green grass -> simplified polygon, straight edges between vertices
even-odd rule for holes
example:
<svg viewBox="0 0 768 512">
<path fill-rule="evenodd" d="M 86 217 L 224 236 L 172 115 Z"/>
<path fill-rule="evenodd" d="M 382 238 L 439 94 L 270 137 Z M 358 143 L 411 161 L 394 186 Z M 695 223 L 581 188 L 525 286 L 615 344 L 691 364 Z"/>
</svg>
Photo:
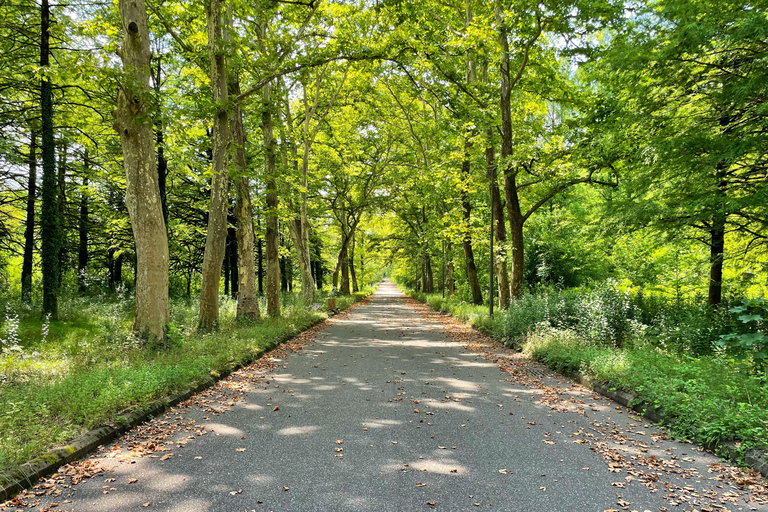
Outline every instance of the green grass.
<svg viewBox="0 0 768 512">
<path fill-rule="evenodd" d="M 130 406 L 141 405 L 184 388 L 250 353 L 255 354 L 273 347 L 281 340 L 298 333 L 329 316 L 323 307 L 315 311 L 304 308 L 296 296 L 288 295 L 284 301 L 283 317 L 244 324 L 234 320 L 236 304 L 228 299 L 222 299 L 219 331 L 201 336 L 193 331 L 197 316 L 197 301 L 174 299 L 171 310 L 175 333 L 166 348 L 147 347 L 130 336 L 130 301 L 105 297 L 64 299 L 62 321 L 51 322 L 48 336 L 43 339 L 41 322 L 33 310 L 20 319 L 18 331 L 22 350 L 0 353 L 0 472 L 41 454 L 55 444 L 65 442 L 86 430 L 110 420 L 120 411 Z M 337 297 L 337 308 L 344 309 L 372 291 L 346 297 Z"/>
<path fill-rule="evenodd" d="M 443 299 L 440 295 L 409 292 L 412 297 L 471 324 L 494 338 L 521 349 L 530 357 L 545 364 L 553 370 L 568 373 L 579 372 L 595 380 L 634 394 L 639 402 L 661 408 L 670 432 L 679 437 L 705 444 L 724 441 L 738 441 L 742 451 L 755 447 L 768 449 L 768 383 L 765 375 L 755 373 L 752 367 L 723 353 L 693 357 L 677 350 L 667 350 L 655 344 L 655 338 L 641 334 L 621 344 L 595 340 L 586 336 L 576 328 L 553 327 L 537 321 L 525 322 L 526 311 L 499 312 L 492 320 L 488 316 L 487 308 L 469 305 L 455 299 Z M 514 327 L 516 336 L 510 334 L 510 325 Z"/>
</svg>

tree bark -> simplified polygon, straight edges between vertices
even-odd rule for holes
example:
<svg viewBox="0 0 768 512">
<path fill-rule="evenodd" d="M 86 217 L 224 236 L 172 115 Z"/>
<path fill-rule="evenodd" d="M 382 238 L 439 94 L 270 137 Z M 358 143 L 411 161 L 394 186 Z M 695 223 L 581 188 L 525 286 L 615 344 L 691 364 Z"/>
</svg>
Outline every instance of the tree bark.
<svg viewBox="0 0 768 512">
<path fill-rule="evenodd" d="M 31 129 L 30 136 L 30 142 L 28 160 L 29 167 L 28 184 L 28 192 L 26 210 L 26 221 L 24 237 L 24 249 L 21 278 L 21 292 L 22 300 L 27 302 L 31 301 L 32 289 L 32 281 L 34 254 L 35 210 L 35 203 L 37 191 L 37 132 Z"/>
<path fill-rule="evenodd" d="M 212 144 L 213 162 L 213 173 L 211 181 L 211 192 L 205 250 L 202 271 L 200 304 L 198 330 L 202 332 L 209 332 L 216 329 L 218 321 L 221 268 L 224 258 L 227 230 L 228 186 L 228 154 L 230 141 L 229 124 L 229 112 L 226 104 L 228 99 L 226 59 L 222 46 L 223 39 L 222 20 L 222 4 L 220 0 L 209 0 L 207 7 L 208 52 L 210 64 L 209 72 L 214 106 L 216 112 L 213 122 Z"/>
<path fill-rule="evenodd" d="M 262 90 L 262 125 L 265 153 L 265 175 L 267 216 L 266 227 L 266 286 L 267 314 L 271 317 L 277 317 L 281 316 L 280 293 L 280 271 L 278 233 L 278 207 L 279 203 L 277 191 L 275 154 L 276 144 L 273 133 L 271 90 L 271 84 L 267 84 Z"/>
<path fill-rule="evenodd" d="M 339 290 L 341 294 L 346 295 L 350 295 L 350 280 L 349 269 L 348 246 L 348 242 L 342 245 L 341 251 L 339 255 L 341 279 L 340 289 Z"/>
<path fill-rule="evenodd" d="M 136 270 L 134 332 L 143 338 L 164 340 L 169 317 L 168 292 L 169 253 L 165 223 L 163 219 L 157 172 L 150 110 L 144 99 L 150 96 L 149 78 L 150 60 L 149 32 L 144 0 L 120 0 L 119 5 L 123 29 L 125 34 L 120 54 L 128 80 L 120 89 L 114 127 L 121 137 L 126 175 L 126 194 L 125 201 L 131 221 L 137 256 Z M 121 277 L 122 254 L 114 264 L 114 280 L 118 283 Z"/>
<path fill-rule="evenodd" d="M 446 265 L 446 285 L 446 294 L 449 296 L 453 296 L 455 293 L 454 264 L 452 253 L 453 248 L 452 243 L 448 242 L 446 245 L 446 256 L 445 256 L 447 260 Z"/>
<path fill-rule="evenodd" d="M 352 292 L 356 293 L 360 291 L 359 290 L 355 267 L 354 260 L 356 240 L 353 235 L 351 242 L 348 253 L 348 262 L 350 272 L 350 276 L 352 287 Z"/>
<path fill-rule="evenodd" d="M 42 180 L 41 231 L 41 257 L 43 280 L 43 294 L 42 313 L 56 320 L 58 316 L 58 295 L 59 271 L 58 256 L 60 241 L 60 234 L 58 216 L 58 201 L 54 138 L 52 86 L 49 78 L 43 77 L 41 81 L 41 142 L 43 175 Z M 48 67 L 50 62 L 50 9 L 48 0 L 41 0 L 41 30 L 40 63 L 41 67 Z"/>
<path fill-rule="evenodd" d="M 462 172 L 465 182 L 462 186 L 461 191 L 461 197 L 463 212 L 463 226 L 464 230 L 462 242 L 465 260 L 466 273 L 469 286 L 471 291 L 473 303 L 479 305 L 483 303 L 482 294 L 478 279 L 472 244 L 471 229 L 471 211 L 472 209 L 469 197 L 468 189 L 470 178 L 469 143 L 465 144 L 465 157 L 462 163 Z"/>
<path fill-rule="evenodd" d="M 83 179 L 83 188 L 81 194 L 79 222 L 78 225 L 79 236 L 78 255 L 78 288 L 81 294 L 86 291 L 86 285 L 88 258 L 89 210 L 88 194 L 87 190 L 89 183 L 87 175 Z M 88 158 L 86 154 L 85 161 L 86 172 L 88 172 Z"/>
<path fill-rule="evenodd" d="M 510 287 L 505 246 L 507 241 L 503 208 L 496 174 L 497 168 L 495 160 L 495 152 L 492 143 L 492 129 L 488 129 L 488 140 L 485 152 L 488 178 L 490 185 L 490 192 L 493 198 L 494 234 L 496 241 L 494 259 L 494 268 L 497 278 L 498 288 L 497 292 L 499 308 L 504 309 L 509 308 L 510 291 Z"/>
<path fill-rule="evenodd" d="M 717 309 L 720 305 L 722 300 L 722 289 L 725 237 L 725 214 L 721 213 L 717 213 L 714 217 L 712 223 L 710 247 L 710 274 L 708 292 L 708 303 L 713 309 Z"/>
<path fill-rule="evenodd" d="M 511 92 L 509 44 L 506 29 L 500 28 L 499 43 L 501 48 L 500 69 L 501 80 L 500 91 L 501 127 L 501 160 L 503 164 L 504 188 L 506 206 L 508 219 L 510 226 L 510 243 L 512 251 L 512 268 L 509 292 L 512 299 L 517 299 L 522 296 L 524 277 L 524 250 L 523 227 L 524 219 L 520 207 L 515 173 L 511 168 L 509 158 L 512 154 Z"/>
<path fill-rule="evenodd" d="M 58 196 L 57 200 L 58 244 L 58 288 L 61 289 L 62 282 L 65 266 L 65 262 L 67 250 L 66 239 L 67 241 L 65 221 L 66 217 L 66 175 L 68 146 L 66 142 L 62 141 L 59 146 L 59 162 L 57 168 L 57 176 Z"/>
<path fill-rule="evenodd" d="M 260 235 L 257 242 L 257 255 L 258 289 L 258 293 L 261 297 L 264 293 L 263 281 L 264 279 L 264 270 L 263 239 Z M 260 219 L 257 218 L 257 222 L 260 228 Z"/>
<path fill-rule="evenodd" d="M 256 271 L 254 253 L 254 245 L 253 210 L 247 173 L 247 167 L 245 149 L 245 132 L 243 126 L 243 114 L 240 105 L 236 103 L 233 108 L 230 124 L 232 138 L 234 145 L 234 164 L 237 174 L 235 178 L 236 202 L 235 211 L 237 222 L 238 292 L 237 319 L 257 319 L 260 315 L 256 282 Z M 229 86 L 230 92 L 235 96 L 240 95 L 240 87 L 238 77 L 230 77 Z M 259 292 L 262 288 L 261 277 L 259 274 Z M 261 239 L 259 240 L 259 253 L 261 253 Z M 258 255 L 261 264 L 261 254 Z"/>
</svg>

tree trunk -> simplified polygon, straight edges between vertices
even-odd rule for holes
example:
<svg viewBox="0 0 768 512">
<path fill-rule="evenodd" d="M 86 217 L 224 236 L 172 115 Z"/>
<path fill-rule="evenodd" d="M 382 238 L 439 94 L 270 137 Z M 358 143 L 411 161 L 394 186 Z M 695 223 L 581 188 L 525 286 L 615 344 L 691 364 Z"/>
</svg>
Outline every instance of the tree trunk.
<svg viewBox="0 0 768 512">
<path fill-rule="evenodd" d="M 425 263 L 426 285 L 426 290 L 429 294 L 434 292 L 434 277 L 431 260 L 429 253 L 425 253 Z"/>
<path fill-rule="evenodd" d="M 202 332 L 210 332 L 217 327 L 219 307 L 219 294 L 221 271 L 224 256 L 227 231 L 228 185 L 228 152 L 230 143 L 226 64 L 226 58 L 222 46 L 223 39 L 222 22 L 222 5 L 220 0 L 210 0 L 207 5 L 208 52 L 210 65 L 209 72 L 215 112 L 212 137 L 213 170 L 206 241 L 202 271 L 200 304 L 198 330 Z"/>
<path fill-rule="evenodd" d="M 236 319 L 257 319 L 260 315 L 256 282 L 256 271 L 254 255 L 254 245 L 253 210 L 250 192 L 245 150 L 245 132 L 243 126 L 243 114 L 240 105 L 236 103 L 233 107 L 230 123 L 231 134 L 234 147 L 234 165 L 237 175 L 234 179 L 236 194 L 236 202 L 235 211 L 237 226 L 237 235 L 238 301 Z M 240 94 L 240 85 L 237 76 L 230 76 L 229 85 L 229 91 L 235 97 Z M 261 264 L 261 240 L 259 240 L 259 285 L 258 292 L 262 291 Z"/>
<path fill-rule="evenodd" d="M 267 216 L 266 229 L 266 284 L 267 314 L 271 317 L 277 317 L 281 316 L 280 293 L 280 277 L 278 233 L 278 203 L 275 157 L 276 142 L 273 136 L 272 106 L 271 97 L 271 85 L 267 84 L 262 90 L 262 127 L 264 139 L 265 157 L 265 175 Z"/>
<path fill-rule="evenodd" d="M 230 228 L 227 231 L 227 238 L 225 244 L 225 255 L 223 261 L 224 288 L 224 295 L 227 296 L 230 294 L 230 264 L 231 258 L 230 256 L 232 248 L 231 239 L 232 234 Z"/>
<path fill-rule="evenodd" d="M 465 182 L 461 189 L 461 198 L 463 210 L 463 248 L 465 259 L 466 273 L 472 296 L 473 303 L 479 305 L 483 303 L 483 298 L 477 275 L 477 271 L 474 258 L 471 234 L 471 204 L 469 198 L 468 188 L 470 180 L 469 144 L 465 145 L 465 158 L 462 164 L 462 171 Z"/>
<path fill-rule="evenodd" d="M 446 275 L 445 279 L 446 293 L 449 296 L 453 296 L 455 293 L 454 264 L 452 253 L 452 243 L 448 242 L 446 245 Z"/>
<path fill-rule="evenodd" d="M 315 285 L 312 273 L 311 259 L 309 247 L 309 240 L 307 232 L 308 224 L 303 221 L 303 218 L 306 214 L 306 207 L 302 203 L 300 217 L 293 219 L 289 222 L 289 228 L 291 236 L 298 258 L 302 282 L 302 296 L 306 305 L 311 304 L 314 299 L 314 293 Z"/>
<path fill-rule="evenodd" d="M 24 237 L 24 249 L 21 278 L 21 291 L 22 301 L 31 302 L 33 265 L 34 258 L 35 206 L 37 183 L 37 156 L 36 152 L 37 144 L 37 134 L 35 130 L 31 130 L 30 134 L 29 159 L 28 192 L 26 210 L 26 223 Z"/>
<path fill-rule="evenodd" d="M 152 114 L 144 99 L 150 96 L 149 80 L 150 52 L 146 10 L 144 0 L 120 0 L 119 5 L 124 33 L 123 45 L 120 53 L 125 71 L 130 78 L 120 89 L 114 127 L 121 137 L 124 165 L 126 173 L 126 194 L 125 201 L 130 217 L 136 248 L 135 313 L 133 331 L 140 336 L 150 339 L 164 339 L 169 316 L 168 293 L 168 278 L 169 256 L 166 228 L 163 218 L 155 158 L 155 150 L 151 123 L 147 122 Z M 114 264 L 114 280 L 118 283 L 121 279 L 122 254 Z"/>
<path fill-rule="evenodd" d="M 341 280 L 339 292 L 343 295 L 350 295 L 350 280 L 349 269 L 348 248 L 346 243 L 342 249 L 342 251 L 339 256 L 340 262 L 340 266 Z"/>
<path fill-rule="evenodd" d="M 228 228 L 228 236 L 230 236 L 229 245 L 230 243 L 229 260 L 230 280 L 231 296 L 233 299 L 237 299 L 239 294 L 239 270 L 237 233 L 235 228 Z"/>
<path fill-rule="evenodd" d="M 710 232 L 711 237 L 710 244 L 710 275 L 708 291 L 708 303 L 715 310 L 719 308 L 722 300 L 722 286 L 725 240 L 726 214 L 722 211 L 718 211 L 713 215 L 712 226 Z M 723 162 L 717 165 L 716 175 L 718 182 L 717 196 L 721 199 L 721 205 L 724 207 L 727 183 L 725 179 L 727 165 Z"/>
<path fill-rule="evenodd" d="M 257 252 L 258 292 L 259 296 L 263 296 L 264 294 L 263 280 L 264 276 L 264 268 L 263 245 L 263 239 L 260 235 L 257 242 Z M 260 228 L 260 219 L 257 219 L 259 226 Z"/>
<path fill-rule="evenodd" d="M 351 246 L 349 247 L 348 256 L 350 275 L 352 286 L 352 292 L 356 293 L 360 291 L 359 290 L 355 267 L 354 262 L 354 258 L 356 242 L 354 234 L 351 241 Z"/>
<path fill-rule="evenodd" d="M 83 186 L 81 194 L 79 222 L 78 225 L 79 236 L 78 255 L 78 286 L 80 293 L 84 293 L 86 289 L 88 254 L 89 209 L 87 188 L 89 184 L 88 178 L 86 175 L 83 179 Z M 85 161 L 86 173 L 88 170 L 88 163 L 86 154 Z"/>
<path fill-rule="evenodd" d="M 318 260 L 314 261 L 315 271 L 315 279 L 316 285 L 318 290 L 322 290 L 323 286 L 323 278 L 322 280 L 323 275 L 322 262 Z"/>
<path fill-rule="evenodd" d="M 488 129 L 488 134 L 489 138 L 485 152 L 488 177 L 490 185 L 490 193 L 492 194 L 494 225 L 494 236 L 496 240 L 494 259 L 494 268 L 498 284 L 497 289 L 499 308 L 506 309 L 509 307 L 510 287 L 507 264 L 507 258 L 505 247 L 507 238 L 504 219 L 503 206 L 498 185 L 496 172 L 497 168 L 495 160 L 495 154 L 492 142 L 492 129 Z"/>
<path fill-rule="evenodd" d="M 42 311 L 43 315 L 50 315 L 54 321 L 58 318 L 59 265 L 58 258 L 60 235 L 57 206 L 58 199 L 54 139 L 53 112 L 52 85 L 49 78 L 43 77 L 41 81 L 41 119 L 42 123 L 41 138 L 42 162 L 43 171 L 42 182 L 41 229 L 41 257 L 43 280 L 43 296 Z M 50 62 L 50 9 L 48 0 L 41 0 L 41 34 L 40 61 L 41 67 L 48 67 Z"/>
<path fill-rule="evenodd" d="M 500 67 L 501 83 L 500 88 L 501 132 L 502 139 L 501 150 L 501 159 L 504 164 L 503 170 L 505 199 L 508 219 L 510 226 L 510 238 L 512 253 L 512 272 L 509 286 L 511 299 L 517 299 L 522 296 L 524 277 L 524 250 L 523 227 L 524 219 L 521 212 L 516 183 L 516 176 L 511 168 L 508 160 L 512 153 L 511 94 L 509 45 L 506 29 L 501 28 L 499 36 L 499 42 L 501 49 Z M 496 18 L 500 16 L 499 11 Z"/>
<path fill-rule="evenodd" d="M 58 288 L 61 289 L 62 282 L 65 266 L 65 262 L 67 250 L 66 239 L 66 227 L 65 223 L 66 215 L 66 176 L 68 147 L 66 142 L 61 142 L 59 149 L 59 162 L 57 168 L 57 180 L 58 190 L 57 209 L 58 231 L 59 242 L 58 247 Z"/>
</svg>

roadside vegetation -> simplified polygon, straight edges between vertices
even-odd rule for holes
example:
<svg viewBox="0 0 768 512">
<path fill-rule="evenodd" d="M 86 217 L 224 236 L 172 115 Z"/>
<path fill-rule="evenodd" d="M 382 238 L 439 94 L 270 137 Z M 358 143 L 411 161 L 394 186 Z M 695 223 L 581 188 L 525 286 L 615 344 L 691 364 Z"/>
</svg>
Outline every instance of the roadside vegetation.
<svg viewBox="0 0 768 512">
<path fill-rule="evenodd" d="M 629 291 L 609 282 L 590 289 L 569 289 L 541 288 L 512 303 L 508 311 L 499 311 L 490 319 L 487 306 L 475 306 L 453 297 L 409 291 L 410 295 L 437 310 L 457 317 L 497 340 L 517 349 L 554 370 L 566 374 L 580 373 L 592 379 L 634 394 L 640 402 L 662 409 L 666 424 L 674 435 L 705 445 L 727 441 L 737 441 L 741 450 L 768 447 L 768 382 L 762 345 L 754 340 L 761 340 L 763 303 L 759 301 L 740 302 L 714 312 L 694 300 L 680 301 Z"/>
<path fill-rule="evenodd" d="M 163 396 L 180 390 L 235 361 L 241 361 L 247 353 L 256 354 L 274 347 L 280 342 L 328 317 L 325 300 L 309 308 L 305 308 L 299 293 L 283 293 L 283 316 L 252 321 L 236 321 L 236 302 L 226 297 L 221 298 L 219 329 L 213 333 L 201 334 L 197 332 L 198 300 L 182 297 L 172 298 L 169 334 L 163 344 L 149 344 L 131 333 L 133 296 L 124 289 L 114 293 L 83 297 L 65 296 L 60 301 L 60 321 L 40 321 L 39 310 L 21 303 L 5 303 L 7 320 L 0 336 L 0 438 L 0 471 L 24 462 L 42 453 L 55 444 L 66 441 L 88 429 L 102 424 L 127 407 L 142 405 Z M 335 297 L 337 309 L 344 309 L 371 293 L 373 289 L 368 287 L 355 294 Z"/>
</svg>

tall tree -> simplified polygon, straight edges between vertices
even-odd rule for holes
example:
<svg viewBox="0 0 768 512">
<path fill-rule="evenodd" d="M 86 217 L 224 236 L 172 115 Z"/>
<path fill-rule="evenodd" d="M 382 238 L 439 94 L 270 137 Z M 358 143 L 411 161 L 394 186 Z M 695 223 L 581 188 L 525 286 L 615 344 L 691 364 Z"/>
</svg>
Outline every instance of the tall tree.
<svg viewBox="0 0 768 512">
<path fill-rule="evenodd" d="M 41 230 L 41 253 L 43 280 L 43 315 L 49 315 L 54 320 L 58 318 L 59 268 L 60 228 L 60 218 L 58 208 L 58 178 L 56 173 L 52 85 L 48 68 L 50 64 L 50 8 L 48 0 L 41 0 L 41 8 L 40 66 L 47 72 L 41 78 L 40 88 L 41 108 L 41 142 L 43 175 L 42 183 Z"/>
<path fill-rule="evenodd" d="M 213 123 L 212 138 L 213 168 L 211 182 L 211 194 L 202 273 L 199 320 L 198 329 L 203 332 L 213 331 L 217 326 L 219 309 L 219 294 L 221 269 L 225 253 L 227 231 L 228 179 L 228 156 L 230 137 L 226 55 L 223 44 L 222 12 L 223 6 L 221 0 L 210 0 L 206 5 L 208 39 L 209 73 L 215 112 Z"/>
<path fill-rule="evenodd" d="M 169 292 L 168 285 L 169 251 L 155 160 L 155 144 L 152 127 L 152 108 L 146 101 L 152 97 L 149 81 L 151 52 L 146 8 L 143 0 L 120 0 L 119 5 L 124 36 L 119 54 L 123 62 L 124 82 L 120 88 L 114 126 L 121 138 L 126 176 L 126 194 L 125 201 L 131 221 L 136 249 L 136 280 L 135 289 L 136 301 L 133 331 L 144 338 L 164 340 L 169 316 Z"/>
</svg>

